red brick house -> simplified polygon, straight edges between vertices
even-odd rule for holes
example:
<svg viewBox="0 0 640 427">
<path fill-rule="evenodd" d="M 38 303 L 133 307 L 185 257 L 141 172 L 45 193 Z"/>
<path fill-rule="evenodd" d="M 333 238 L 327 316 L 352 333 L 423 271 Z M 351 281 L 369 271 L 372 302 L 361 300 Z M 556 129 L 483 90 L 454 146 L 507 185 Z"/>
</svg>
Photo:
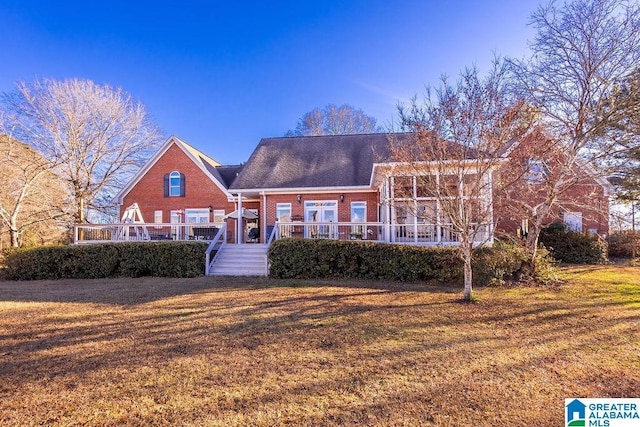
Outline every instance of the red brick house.
<svg viewBox="0 0 640 427">
<path fill-rule="evenodd" d="M 537 207 L 550 198 L 554 199 L 553 207 L 549 212 L 539 209 L 540 221 L 543 227 L 555 222 L 563 222 L 572 230 L 606 236 L 609 231 L 609 199 L 614 190 L 612 185 L 585 163 L 579 160 L 575 161 L 570 168 L 566 167 L 570 161 L 559 144 L 540 127 L 536 127 L 513 144 L 505 154 L 508 160 L 496 174 L 495 179 L 503 179 L 508 183 L 503 191 L 494 194 L 495 220 L 499 231 L 526 233 L 528 226 Z"/>
<path fill-rule="evenodd" d="M 226 223 L 226 215 L 235 210 L 234 195 L 227 189 L 240 169 L 240 166 L 224 166 L 212 158 L 197 150 L 177 137 L 171 136 L 116 196 L 115 200 L 120 206 L 121 217 L 126 208 L 136 203 L 143 218 L 144 222 L 157 224 L 176 223 L 203 224 L 214 223 Z M 158 227 L 154 236 L 158 237 L 162 233 L 170 233 L 170 229 Z M 183 238 L 187 236 L 175 235 L 179 230 L 173 229 L 174 235 L 166 234 L 166 238 Z"/>
<path fill-rule="evenodd" d="M 440 219 L 429 222 L 406 211 L 393 189 L 398 179 L 388 167 L 388 135 L 383 134 L 333 136 L 263 138 L 244 165 L 225 166 L 176 137 L 170 137 L 115 198 L 123 214 L 126 208 L 136 203 L 145 222 L 155 224 L 150 231 L 157 230 L 156 238 L 200 238 L 211 240 L 211 234 L 199 231 L 207 226 L 219 229 L 226 224 L 228 241 L 237 241 L 238 232 L 242 235 L 240 242 L 249 240 L 248 232 L 252 228 L 260 229 L 256 241 L 267 242 L 271 236 L 343 239 L 365 239 L 389 242 L 431 245 L 456 245 L 456 236 L 446 230 Z M 576 175 L 580 177 L 569 190 L 563 193 L 557 209 L 547 221 L 564 220 L 577 229 L 603 234 L 608 232 L 608 198 L 611 188 L 607 183 L 594 177 L 584 165 L 575 165 Z M 508 198 L 498 194 L 493 195 L 496 208 L 493 222 L 485 225 L 487 232 L 479 243 L 491 241 L 495 227 L 514 233 L 523 227 L 525 218 L 515 209 L 510 208 L 515 196 L 527 200 L 543 196 L 542 186 L 533 185 L 537 176 L 532 175 Z M 545 173 L 549 165 L 536 157 L 533 162 L 526 147 L 539 139 L 541 135 L 529 135 L 527 139 L 514 144 L 505 163 L 506 170 L 516 170 L 509 165 L 513 162 L 535 169 L 528 173 Z M 413 203 L 436 204 L 414 189 L 415 199 Z M 393 138 L 410 141 L 411 134 L 395 134 Z M 228 218 L 230 213 L 243 212 L 241 220 Z M 171 227 L 166 224 L 189 224 L 190 228 Z M 245 219 L 249 215 L 258 219 Z"/>
</svg>

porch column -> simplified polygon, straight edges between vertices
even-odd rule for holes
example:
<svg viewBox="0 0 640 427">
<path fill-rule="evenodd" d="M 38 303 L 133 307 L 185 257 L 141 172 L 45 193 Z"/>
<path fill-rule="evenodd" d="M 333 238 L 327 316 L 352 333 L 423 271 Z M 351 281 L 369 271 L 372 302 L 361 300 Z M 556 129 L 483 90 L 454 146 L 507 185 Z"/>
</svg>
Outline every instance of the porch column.
<svg viewBox="0 0 640 427">
<path fill-rule="evenodd" d="M 416 176 L 412 176 L 412 199 L 414 215 L 413 216 L 413 231 L 414 229 L 413 237 L 414 243 L 417 244 L 418 242 L 418 216 L 419 212 L 417 200 L 417 180 Z"/>
<path fill-rule="evenodd" d="M 436 230 L 437 238 L 436 240 L 439 246 L 442 240 L 442 223 L 443 217 L 441 211 L 441 206 L 439 200 L 440 199 L 436 199 Z M 440 175 L 436 171 L 436 185 L 439 191 Z"/>
<path fill-rule="evenodd" d="M 237 227 L 236 234 L 236 243 L 238 244 L 242 244 L 243 238 L 243 229 L 242 202 L 242 198 L 241 193 L 238 193 L 238 215 L 236 227 Z"/>
<path fill-rule="evenodd" d="M 489 171 L 488 176 L 488 189 L 489 209 L 490 213 L 489 217 L 490 219 L 490 223 L 487 227 L 487 231 L 489 234 L 488 238 L 488 242 L 491 246 L 493 244 L 494 228 L 494 224 L 495 220 L 494 220 L 493 197 L 493 180 L 492 171 Z"/>
<path fill-rule="evenodd" d="M 263 191 L 262 194 L 262 208 L 263 206 L 261 219 L 259 224 L 260 224 L 261 235 L 263 236 L 263 240 L 262 241 L 263 243 L 267 243 L 267 239 L 270 237 L 266 235 L 267 231 L 267 210 L 266 203 L 267 199 L 266 195 Z"/>
<path fill-rule="evenodd" d="M 387 191 L 388 197 L 386 198 L 392 202 L 389 205 L 389 234 L 387 242 L 396 242 L 396 233 L 397 229 L 396 224 L 396 212 L 395 189 L 395 181 L 393 177 L 389 177 L 389 187 Z"/>
</svg>

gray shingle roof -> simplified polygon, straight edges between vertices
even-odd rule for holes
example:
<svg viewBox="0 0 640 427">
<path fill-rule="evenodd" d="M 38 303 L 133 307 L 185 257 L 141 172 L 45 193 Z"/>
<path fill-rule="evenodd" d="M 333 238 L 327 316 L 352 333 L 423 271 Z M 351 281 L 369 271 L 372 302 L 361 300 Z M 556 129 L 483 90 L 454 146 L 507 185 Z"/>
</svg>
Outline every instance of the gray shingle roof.
<svg viewBox="0 0 640 427">
<path fill-rule="evenodd" d="M 231 190 L 319 187 L 366 186 L 370 184 L 373 164 L 387 159 L 389 155 L 389 140 L 387 134 L 362 134 L 355 135 L 267 138 L 262 139 L 240 173 L 231 186 Z M 405 138 L 409 136 L 400 134 L 393 137 Z"/>
<path fill-rule="evenodd" d="M 223 185 L 227 188 L 229 188 L 239 174 L 242 169 L 243 169 L 244 165 L 227 165 L 223 166 L 219 166 L 215 168 L 217 172 L 222 180 Z"/>
</svg>

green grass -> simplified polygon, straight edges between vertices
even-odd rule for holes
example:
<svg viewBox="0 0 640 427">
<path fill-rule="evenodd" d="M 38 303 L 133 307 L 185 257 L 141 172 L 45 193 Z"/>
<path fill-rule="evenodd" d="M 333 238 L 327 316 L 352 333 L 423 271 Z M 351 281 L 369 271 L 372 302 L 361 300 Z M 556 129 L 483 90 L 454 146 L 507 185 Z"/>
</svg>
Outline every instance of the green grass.
<svg viewBox="0 0 640 427">
<path fill-rule="evenodd" d="M 461 289 L 429 285 L 358 281 L 276 281 L 234 278 L 74 280 L 0 283 L 0 426 L 70 425 L 337 426 L 434 425 L 548 426 L 564 424 L 564 399 L 572 397 L 637 397 L 640 389 L 640 268 L 625 266 L 569 267 L 562 270 L 563 284 L 553 287 L 479 288 L 476 304 L 460 304 Z"/>
</svg>

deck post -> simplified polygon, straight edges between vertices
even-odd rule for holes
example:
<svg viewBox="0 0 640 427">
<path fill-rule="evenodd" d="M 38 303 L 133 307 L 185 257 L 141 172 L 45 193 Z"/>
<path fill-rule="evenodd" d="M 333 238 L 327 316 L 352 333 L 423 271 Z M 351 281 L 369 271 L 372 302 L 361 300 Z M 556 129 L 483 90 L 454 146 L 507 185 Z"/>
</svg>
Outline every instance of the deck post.
<svg viewBox="0 0 640 427">
<path fill-rule="evenodd" d="M 242 204 L 242 198 L 241 193 L 238 193 L 238 216 L 236 226 L 236 243 L 238 244 L 242 244 L 243 232 L 243 227 Z"/>
</svg>

